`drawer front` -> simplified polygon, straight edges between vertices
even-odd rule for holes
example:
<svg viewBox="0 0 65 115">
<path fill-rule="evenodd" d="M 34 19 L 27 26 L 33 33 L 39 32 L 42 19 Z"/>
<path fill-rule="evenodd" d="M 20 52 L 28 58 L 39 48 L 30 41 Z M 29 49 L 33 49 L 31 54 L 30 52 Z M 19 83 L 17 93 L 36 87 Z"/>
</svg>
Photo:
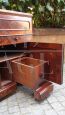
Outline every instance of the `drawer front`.
<svg viewBox="0 0 65 115">
<path fill-rule="evenodd" d="M 7 30 L 7 29 L 14 30 L 12 29 L 16 30 L 20 29 L 18 30 L 29 30 L 30 28 L 29 24 L 30 26 L 30 22 L 29 21 L 19 20 L 21 21 L 17 20 L 2 20 L 4 21 L 0 20 L 0 27 L 3 31 L 4 29 Z"/>
<path fill-rule="evenodd" d="M 2 38 L 2 43 L 1 41 L 2 45 L 8 45 L 13 44 L 14 45 L 20 43 L 26 42 L 30 41 L 32 36 L 14 36 L 10 37 Z"/>
<path fill-rule="evenodd" d="M 2 42 L 0 39 L 0 45 L 7 45 L 20 43 L 24 42 L 28 42 L 30 38 L 31 37 L 27 37 L 27 36 L 32 34 L 32 15 L 24 13 L 16 12 L 12 12 L 8 11 L 10 12 L 6 11 L 7 12 L 2 11 L 0 14 L 0 38 L 2 38 Z"/>
<path fill-rule="evenodd" d="M 11 43 L 9 39 L 8 38 L 6 39 L 7 38 L 2 38 L 2 46 L 5 45 L 7 45 Z"/>
<path fill-rule="evenodd" d="M 6 15 L 0 14 L 0 36 L 6 36 L 19 35 L 32 34 L 32 17 L 25 17 L 24 15 L 22 16 L 17 16 L 13 15 L 15 16 L 11 15 Z"/>
</svg>

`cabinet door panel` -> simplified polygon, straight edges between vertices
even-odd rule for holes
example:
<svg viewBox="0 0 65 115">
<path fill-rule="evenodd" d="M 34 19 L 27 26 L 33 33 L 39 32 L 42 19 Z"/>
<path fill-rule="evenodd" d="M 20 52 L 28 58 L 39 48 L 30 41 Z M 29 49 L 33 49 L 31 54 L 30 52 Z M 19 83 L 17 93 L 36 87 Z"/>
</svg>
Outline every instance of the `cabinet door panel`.
<svg viewBox="0 0 65 115">
<path fill-rule="evenodd" d="M 64 52 L 63 47 L 61 44 L 55 44 L 57 45 L 53 44 L 50 44 L 40 43 L 36 46 L 34 44 L 36 43 L 30 43 L 29 47 L 31 51 L 33 51 L 32 54 L 34 58 L 36 58 L 44 60 L 48 62 L 49 63 L 44 64 L 44 78 L 48 80 L 56 83 L 61 84 L 63 80 L 63 50 Z M 33 47 L 34 45 L 35 47 Z M 31 50 L 32 48 L 33 50 Z"/>
</svg>

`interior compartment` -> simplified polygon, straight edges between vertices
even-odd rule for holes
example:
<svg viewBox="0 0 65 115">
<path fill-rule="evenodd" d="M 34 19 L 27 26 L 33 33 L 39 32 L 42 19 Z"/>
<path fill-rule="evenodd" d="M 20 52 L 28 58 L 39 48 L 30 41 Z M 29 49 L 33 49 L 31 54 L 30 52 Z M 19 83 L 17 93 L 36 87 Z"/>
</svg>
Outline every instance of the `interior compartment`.
<svg viewBox="0 0 65 115">
<path fill-rule="evenodd" d="M 6 96 L 12 93 L 16 90 L 16 83 L 13 81 L 12 76 L 12 72 L 10 67 L 8 66 L 10 66 L 8 62 L 5 61 L 5 62 L 0 63 L 0 99 L 1 99 Z"/>
<path fill-rule="evenodd" d="M 21 57 L 24 56 L 23 47 L 25 50 L 24 44 L 21 45 L 22 44 L 17 45 L 15 45 L 17 46 L 13 45 L 8 46 L 0 47 L 0 79 L 1 83 L 0 81 L 0 86 L 6 85 L 10 83 L 13 79 L 12 78 L 12 72 L 10 60 L 15 59 L 21 56 Z M 14 52 L 13 50 L 14 48 Z M 21 47 L 21 48 L 20 49 L 20 47 Z"/>
<path fill-rule="evenodd" d="M 41 65 L 47 61 L 45 61 L 41 60 L 29 57 L 25 57 L 23 58 L 15 59 L 13 62 L 17 63 L 16 62 L 19 64 L 23 64 L 25 66 L 26 65 L 30 67 L 39 66 L 41 63 Z"/>
<path fill-rule="evenodd" d="M 12 82 L 12 72 L 9 64 L 9 66 L 6 66 L 10 63 L 6 62 L 4 62 L 0 64 L 0 75 L 1 83 L 1 87 L 5 86 L 6 85 L 7 85 Z"/>
<path fill-rule="evenodd" d="M 10 60 L 18 58 L 21 56 L 21 58 L 24 54 L 21 50 L 23 49 L 24 45 L 25 44 L 19 45 L 21 44 L 18 45 L 14 46 L 16 45 L 4 46 L 0 47 L 0 99 L 11 93 L 13 93 L 16 89 L 16 81 L 15 83 L 12 77 L 12 72 Z M 14 48 L 14 52 L 13 50 Z"/>
<path fill-rule="evenodd" d="M 41 75 L 44 77 L 43 73 L 44 75 L 44 63 L 46 63 L 46 61 L 41 60 L 29 57 L 22 57 L 24 58 L 19 58 L 12 61 L 11 63 L 13 75 L 14 81 L 18 83 L 22 84 L 30 88 L 35 89 L 33 88 L 37 87 L 37 84 L 38 86 L 41 80 Z"/>
</svg>

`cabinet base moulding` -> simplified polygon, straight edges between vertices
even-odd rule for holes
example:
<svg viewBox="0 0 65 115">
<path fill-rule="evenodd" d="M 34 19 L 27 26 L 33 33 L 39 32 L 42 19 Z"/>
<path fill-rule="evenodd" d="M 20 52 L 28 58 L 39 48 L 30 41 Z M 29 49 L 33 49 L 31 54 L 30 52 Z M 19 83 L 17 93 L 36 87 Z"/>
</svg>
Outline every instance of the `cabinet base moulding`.
<svg viewBox="0 0 65 115">
<path fill-rule="evenodd" d="M 6 96 L 16 91 L 16 83 L 15 82 L 11 82 L 11 83 L 7 85 L 2 87 L 0 90 L 0 99 L 1 99 Z"/>
</svg>

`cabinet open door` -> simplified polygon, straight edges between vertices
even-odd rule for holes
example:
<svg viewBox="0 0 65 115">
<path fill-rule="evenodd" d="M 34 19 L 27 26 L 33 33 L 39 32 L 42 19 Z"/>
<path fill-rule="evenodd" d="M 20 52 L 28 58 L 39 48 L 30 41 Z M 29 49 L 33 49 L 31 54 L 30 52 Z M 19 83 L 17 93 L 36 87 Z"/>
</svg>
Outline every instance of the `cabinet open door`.
<svg viewBox="0 0 65 115">
<path fill-rule="evenodd" d="M 62 84 L 63 80 L 63 62 L 64 58 L 63 60 L 64 56 L 64 48 L 62 44 L 47 43 L 29 43 L 28 45 L 28 49 L 32 51 L 29 52 L 31 52 L 29 56 L 31 56 L 35 58 L 47 61 L 48 63 L 47 62 L 44 66 L 44 79 L 54 82 L 60 84 Z"/>
</svg>

